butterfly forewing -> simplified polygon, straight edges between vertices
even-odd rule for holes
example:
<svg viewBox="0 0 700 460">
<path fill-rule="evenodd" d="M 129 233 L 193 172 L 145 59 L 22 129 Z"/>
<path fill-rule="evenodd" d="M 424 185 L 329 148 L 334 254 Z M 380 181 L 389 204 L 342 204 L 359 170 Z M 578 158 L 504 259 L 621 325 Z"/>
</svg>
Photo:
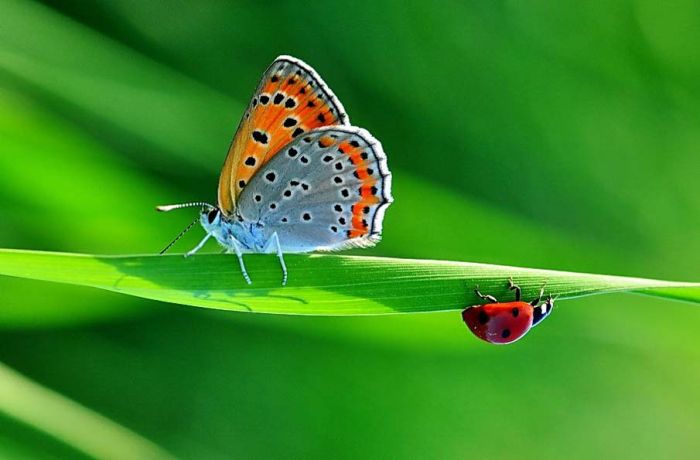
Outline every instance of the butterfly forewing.
<svg viewBox="0 0 700 460">
<path fill-rule="evenodd" d="M 338 250 L 350 247 L 373 245 L 378 241 L 381 233 L 384 211 L 391 201 L 391 176 L 386 164 L 386 158 L 379 142 L 362 128 L 337 126 L 316 129 L 296 138 L 262 167 L 241 193 L 237 211 L 245 221 L 260 222 L 266 240 L 277 233 L 284 252 L 303 252 L 313 250 Z"/>
<path fill-rule="evenodd" d="M 314 70 L 300 60 L 287 56 L 280 56 L 272 64 L 265 73 L 245 113 L 231 144 L 220 178 L 218 193 L 219 207 L 226 215 L 231 215 L 236 207 L 239 196 L 249 183 L 256 172 L 276 155 L 285 145 L 316 128 L 335 125 L 348 125 L 348 119 L 343 107 L 332 92 Z"/>
</svg>

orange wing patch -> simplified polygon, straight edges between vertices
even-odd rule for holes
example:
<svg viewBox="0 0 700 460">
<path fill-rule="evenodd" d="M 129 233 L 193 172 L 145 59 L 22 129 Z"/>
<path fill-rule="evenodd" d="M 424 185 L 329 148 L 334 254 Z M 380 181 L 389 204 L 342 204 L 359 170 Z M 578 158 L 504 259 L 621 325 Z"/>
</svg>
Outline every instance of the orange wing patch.
<svg viewBox="0 0 700 460">
<path fill-rule="evenodd" d="M 377 179 L 379 172 L 370 167 L 366 151 L 355 141 L 345 142 L 340 143 L 339 150 L 347 155 L 355 168 L 353 175 L 361 182 L 358 192 L 360 199 L 356 203 L 351 206 L 352 216 L 351 222 L 352 228 L 346 232 L 349 238 L 356 238 L 364 236 L 370 232 L 369 215 L 373 207 L 378 205 L 382 202 L 378 196 Z"/>
<path fill-rule="evenodd" d="M 237 131 L 232 142 L 220 177 L 219 188 L 219 207 L 227 216 L 233 213 L 238 196 L 261 166 L 268 162 L 272 157 L 297 136 L 316 128 L 324 126 L 344 125 L 349 122 L 341 104 L 313 69 L 299 60 L 283 56 L 274 61 L 265 73 Z"/>
</svg>

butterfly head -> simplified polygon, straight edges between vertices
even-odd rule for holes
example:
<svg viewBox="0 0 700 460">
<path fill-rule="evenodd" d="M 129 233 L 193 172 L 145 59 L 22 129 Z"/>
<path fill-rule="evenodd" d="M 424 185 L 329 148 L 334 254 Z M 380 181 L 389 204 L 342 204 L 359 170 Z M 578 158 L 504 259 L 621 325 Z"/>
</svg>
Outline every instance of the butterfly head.
<svg viewBox="0 0 700 460">
<path fill-rule="evenodd" d="M 200 212 L 199 220 L 206 233 L 210 234 L 216 238 L 220 243 L 225 245 L 225 243 L 232 233 L 236 223 L 223 214 L 219 208 L 211 205 L 204 205 Z"/>
<path fill-rule="evenodd" d="M 201 211 L 199 220 L 205 231 L 215 237 L 222 246 L 231 249 L 236 244 L 241 248 L 246 250 L 253 249 L 258 251 L 262 250 L 267 241 L 262 233 L 262 224 L 247 221 L 242 217 L 236 213 L 230 216 L 223 214 L 219 208 L 212 206 L 204 206 Z M 231 241 L 235 239 L 235 243 Z"/>
<path fill-rule="evenodd" d="M 217 207 L 206 204 L 204 204 L 200 212 L 200 221 L 202 225 L 209 234 L 212 229 L 218 227 L 221 223 L 222 215 L 221 211 Z"/>
</svg>

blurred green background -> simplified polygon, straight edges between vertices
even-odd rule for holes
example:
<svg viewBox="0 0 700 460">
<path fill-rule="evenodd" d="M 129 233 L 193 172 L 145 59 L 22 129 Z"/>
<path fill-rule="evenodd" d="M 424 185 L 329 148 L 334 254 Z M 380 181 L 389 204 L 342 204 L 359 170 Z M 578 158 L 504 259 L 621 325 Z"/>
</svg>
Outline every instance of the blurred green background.
<svg viewBox="0 0 700 460">
<path fill-rule="evenodd" d="M 367 128 L 383 142 L 394 176 L 395 202 L 387 213 L 383 243 L 360 254 L 459 260 L 693 281 L 700 281 L 700 155 L 700 4 L 694 0 L 578 1 L 356 2 L 106 2 L 0 0 L 0 247 L 106 254 L 156 253 L 193 218 L 193 213 L 155 214 L 154 204 L 215 198 L 217 178 L 230 138 L 263 70 L 279 54 L 293 54 L 315 67 L 343 102 L 354 124 Z M 236 314 L 160 304 L 93 290 L 0 277 L 0 360 L 29 378 L 138 433 L 178 457 L 202 459 L 259 458 L 682 458 L 700 451 L 700 346 L 700 310 L 692 305 L 630 295 L 614 295 L 563 302 L 548 322 L 511 347 L 493 347 L 470 336 L 457 313 L 353 318 L 313 318 Z M 80 448 L 51 438 L 29 422 L 0 417 L 0 456 L 11 458 L 73 458 Z M 190 250 L 203 234 L 193 230 L 175 250 Z"/>
</svg>

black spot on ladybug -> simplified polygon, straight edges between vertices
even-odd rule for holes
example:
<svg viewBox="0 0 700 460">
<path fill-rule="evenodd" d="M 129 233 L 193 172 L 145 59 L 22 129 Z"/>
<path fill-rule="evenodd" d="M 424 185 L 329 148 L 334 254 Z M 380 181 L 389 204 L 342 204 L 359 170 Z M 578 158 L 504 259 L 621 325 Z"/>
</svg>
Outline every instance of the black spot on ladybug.
<svg viewBox="0 0 700 460">
<path fill-rule="evenodd" d="M 254 157 L 250 156 L 245 160 L 245 165 L 250 166 L 255 166 L 256 162 L 256 160 Z"/>
<path fill-rule="evenodd" d="M 489 319 L 490 319 L 488 315 L 485 311 L 481 310 L 480 310 L 478 314 L 478 322 L 483 325 L 484 324 L 488 323 Z"/>
<path fill-rule="evenodd" d="M 284 99 L 284 95 L 283 94 L 278 92 L 279 93 L 276 93 L 273 99 L 273 103 L 277 105 L 279 105 L 282 101 Z"/>
<path fill-rule="evenodd" d="M 262 132 L 263 131 L 255 130 L 252 134 L 253 139 L 257 142 L 263 144 L 267 144 L 268 142 L 268 135 Z"/>
<path fill-rule="evenodd" d="M 276 174 L 274 172 L 270 172 L 266 174 L 265 177 L 270 183 L 274 182 L 276 178 Z"/>
<path fill-rule="evenodd" d="M 501 337 L 504 338 L 508 338 L 511 334 L 510 330 L 508 329 L 504 329 L 501 334 Z"/>
<path fill-rule="evenodd" d="M 296 125 L 297 124 L 297 120 L 293 118 L 289 117 L 284 120 L 283 125 L 285 127 L 290 128 Z"/>
<path fill-rule="evenodd" d="M 518 317 L 518 316 L 520 312 L 518 308 L 516 307 L 514 307 L 511 312 L 513 317 Z"/>
<path fill-rule="evenodd" d="M 304 130 L 303 129 L 298 127 L 299 128 L 296 128 L 292 134 L 293 139 L 294 138 L 298 136 L 304 132 Z"/>
<path fill-rule="evenodd" d="M 322 123 L 324 123 L 326 121 L 325 116 L 321 113 L 317 116 L 317 120 Z"/>
</svg>

